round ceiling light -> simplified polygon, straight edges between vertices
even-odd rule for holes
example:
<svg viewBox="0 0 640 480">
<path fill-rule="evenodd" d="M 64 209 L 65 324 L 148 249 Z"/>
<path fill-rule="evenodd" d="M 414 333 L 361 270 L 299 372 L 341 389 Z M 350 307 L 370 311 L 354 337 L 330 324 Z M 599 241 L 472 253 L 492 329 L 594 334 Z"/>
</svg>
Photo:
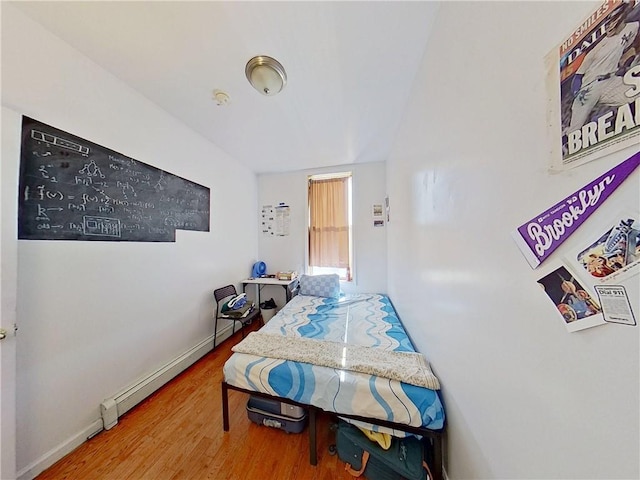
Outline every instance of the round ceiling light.
<svg viewBox="0 0 640 480">
<path fill-rule="evenodd" d="M 256 56 L 249 60 L 246 66 L 245 71 L 246 76 L 251 85 L 259 92 L 266 96 L 273 96 L 280 92 L 285 86 L 287 79 L 286 73 L 283 66 L 276 60 L 267 56 Z"/>
</svg>

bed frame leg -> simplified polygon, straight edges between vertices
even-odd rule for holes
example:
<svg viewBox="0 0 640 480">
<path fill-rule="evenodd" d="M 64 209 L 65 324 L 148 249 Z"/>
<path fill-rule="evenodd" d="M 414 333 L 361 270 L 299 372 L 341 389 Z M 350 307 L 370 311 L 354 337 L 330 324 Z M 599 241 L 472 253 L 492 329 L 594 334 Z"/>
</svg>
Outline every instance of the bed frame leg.
<svg viewBox="0 0 640 480">
<path fill-rule="evenodd" d="M 434 458 L 433 475 L 436 480 L 443 480 L 443 439 L 442 435 L 438 435 L 433 439 L 434 451 Z"/>
<path fill-rule="evenodd" d="M 310 456 L 310 464 L 316 467 L 317 463 L 317 456 L 316 433 L 316 415 L 317 411 L 315 407 L 311 406 L 309 410 L 309 434 Z"/>
<path fill-rule="evenodd" d="M 228 399 L 228 388 L 227 383 L 223 381 L 222 384 L 222 405 L 223 427 L 223 431 L 229 431 L 229 422 Z"/>
</svg>

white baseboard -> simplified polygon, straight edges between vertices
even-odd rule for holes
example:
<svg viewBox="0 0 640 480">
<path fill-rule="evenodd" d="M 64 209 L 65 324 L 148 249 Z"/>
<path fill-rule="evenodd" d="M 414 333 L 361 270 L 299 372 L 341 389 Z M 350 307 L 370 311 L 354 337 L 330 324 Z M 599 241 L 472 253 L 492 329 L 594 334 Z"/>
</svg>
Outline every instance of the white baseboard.
<svg viewBox="0 0 640 480">
<path fill-rule="evenodd" d="M 152 373 L 133 385 L 144 383 L 145 388 L 137 390 L 130 395 L 125 395 L 132 387 L 124 388 L 120 394 L 126 397 L 118 407 L 118 416 L 132 408 L 149 395 L 186 369 L 213 349 L 213 334 L 158 370 Z M 17 480 L 31 480 L 82 444 L 89 438 L 93 437 L 104 429 L 103 419 L 99 418 L 82 430 L 46 453 L 25 468 L 17 472 Z M 219 331 L 216 340 L 216 347 L 232 335 L 233 324 L 228 326 Z"/>
<path fill-rule="evenodd" d="M 93 423 L 50 451 L 46 453 L 33 463 L 17 473 L 17 480 L 32 480 L 38 475 L 78 447 L 87 440 L 87 438 L 102 430 L 102 419 L 96 419 Z"/>
<path fill-rule="evenodd" d="M 117 419 L 192 365 L 213 349 L 213 334 L 193 347 L 155 371 L 139 379 L 112 397 L 105 399 L 101 405 L 102 418 L 105 429 L 109 429 L 117 424 Z M 216 340 L 216 346 L 230 336 L 233 325 L 229 325 L 221 330 Z"/>
</svg>

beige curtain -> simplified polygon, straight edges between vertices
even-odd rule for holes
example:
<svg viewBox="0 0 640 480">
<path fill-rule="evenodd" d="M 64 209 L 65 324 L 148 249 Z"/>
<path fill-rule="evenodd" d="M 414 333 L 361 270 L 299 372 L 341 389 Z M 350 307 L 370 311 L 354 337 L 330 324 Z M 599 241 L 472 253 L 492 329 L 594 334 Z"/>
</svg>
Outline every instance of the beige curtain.
<svg viewBox="0 0 640 480">
<path fill-rule="evenodd" d="M 348 177 L 339 178 L 316 180 L 309 180 L 310 229 L 309 236 L 309 247 L 310 265 L 320 267 L 349 268 L 349 229 L 348 206 Z"/>
</svg>

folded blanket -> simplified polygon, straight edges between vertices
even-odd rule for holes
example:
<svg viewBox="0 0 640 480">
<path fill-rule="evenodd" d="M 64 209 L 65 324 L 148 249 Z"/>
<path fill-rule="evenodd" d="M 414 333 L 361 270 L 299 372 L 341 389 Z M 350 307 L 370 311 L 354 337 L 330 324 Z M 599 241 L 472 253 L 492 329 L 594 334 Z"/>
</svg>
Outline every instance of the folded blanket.
<svg viewBox="0 0 640 480">
<path fill-rule="evenodd" d="M 439 383 L 422 354 L 415 352 L 400 352 L 384 350 L 379 348 L 306 338 L 277 335 L 259 332 L 251 332 L 246 338 L 231 349 L 235 352 L 250 354 L 265 357 L 289 360 L 373 375 L 435 390 L 441 389 Z"/>
</svg>

